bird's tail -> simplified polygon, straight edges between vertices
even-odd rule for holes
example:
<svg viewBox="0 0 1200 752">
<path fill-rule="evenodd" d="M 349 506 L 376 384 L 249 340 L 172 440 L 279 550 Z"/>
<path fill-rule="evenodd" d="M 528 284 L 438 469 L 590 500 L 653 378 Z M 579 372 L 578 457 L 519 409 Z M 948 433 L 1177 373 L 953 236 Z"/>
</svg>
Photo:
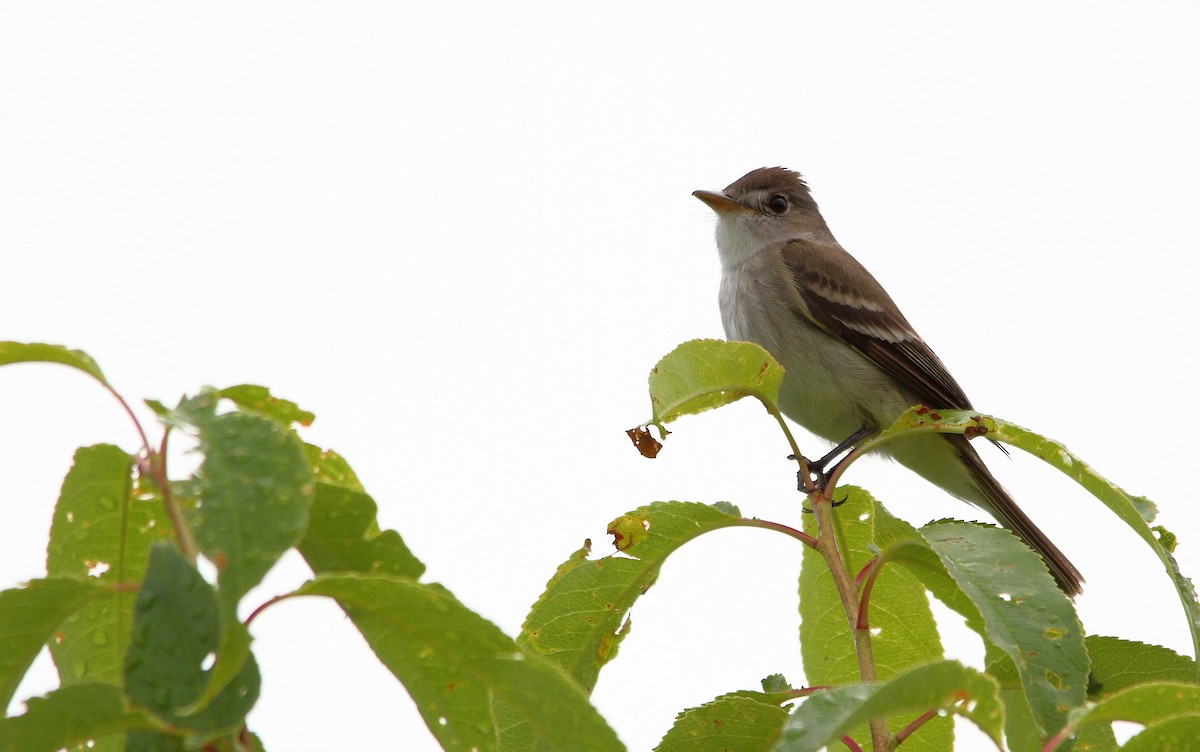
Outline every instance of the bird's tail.
<svg viewBox="0 0 1200 752">
<path fill-rule="evenodd" d="M 1051 574 L 1065 593 L 1072 597 L 1082 591 L 1083 577 L 1066 557 L 1017 505 L 984 464 L 982 460 L 964 437 L 955 435 L 945 436 L 954 446 L 986 501 L 985 509 L 995 516 L 999 523 L 1013 532 L 1042 557 Z"/>
</svg>

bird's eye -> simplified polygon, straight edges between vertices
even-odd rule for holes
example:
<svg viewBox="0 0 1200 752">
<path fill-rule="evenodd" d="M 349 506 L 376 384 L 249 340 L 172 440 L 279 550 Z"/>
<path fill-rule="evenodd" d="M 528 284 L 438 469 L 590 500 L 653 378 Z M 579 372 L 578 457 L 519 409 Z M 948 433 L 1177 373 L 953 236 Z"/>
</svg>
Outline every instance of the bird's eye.
<svg viewBox="0 0 1200 752">
<path fill-rule="evenodd" d="M 781 194 L 775 194 L 768 198 L 767 207 L 774 215 L 783 215 L 789 210 L 789 203 L 786 197 Z"/>
</svg>

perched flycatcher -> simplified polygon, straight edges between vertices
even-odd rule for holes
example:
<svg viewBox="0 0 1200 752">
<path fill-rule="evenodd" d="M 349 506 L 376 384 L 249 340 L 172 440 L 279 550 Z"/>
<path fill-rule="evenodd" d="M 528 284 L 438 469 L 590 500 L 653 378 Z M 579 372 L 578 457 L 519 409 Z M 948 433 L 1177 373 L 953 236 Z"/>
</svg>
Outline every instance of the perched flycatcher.
<svg viewBox="0 0 1200 752">
<path fill-rule="evenodd" d="M 880 283 L 837 242 L 799 173 L 781 168 L 762 168 L 745 175 L 721 192 L 697 191 L 693 194 L 717 213 L 716 238 L 722 269 L 719 303 L 727 338 L 755 342 L 766 349 L 787 369 L 780 393 L 780 407 L 787 416 L 815 434 L 835 443 L 873 433 L 892 424 L 904 410 L 918 403 L 932 409 L 973 409 L 970 400 L 930 347 L 917 334 Z M 1063 592 L 1073 595 L 1081 592 L 1082 576 L 1059 549 L 1027 517 L 989 471 L 962 435 L 931 434 L 902 438 L 881 448 L 896 460 L 954 496 L 984 509 L 1041 555 Z"/>
</svg>

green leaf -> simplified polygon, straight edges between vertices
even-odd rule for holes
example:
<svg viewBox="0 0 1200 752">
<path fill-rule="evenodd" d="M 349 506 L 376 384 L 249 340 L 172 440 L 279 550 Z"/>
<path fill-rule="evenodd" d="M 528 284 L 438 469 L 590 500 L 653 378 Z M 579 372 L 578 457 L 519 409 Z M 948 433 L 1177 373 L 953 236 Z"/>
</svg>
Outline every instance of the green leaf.
<svg viewBox="0 0 1200 752">
<path fill-rule="evenodd" d="M 1121 748 L 1125 752 L 1195 752 L 1200 746 L 1200 711 L 1171 718 L 1148 727 L 1128 740 Z"/>
<path fill-rule="evenodd" d="M 202 423 L 212 419 L 215 415 L 219 400 L 216 389 L 205 385 L 196 396 L 183 396 L 175 408 L 166 408 L 164 404 L 157 400 L 147 399 L 143 401 L 154 411 L 160 422 L 167 426 L 187 430 L 193 429 Z"/>
<path fill-rule="evenodd" d="M 0 344 L 0 366 L 25 362 L 41 362 L 62 364 L 79 370 L 91 376 L 104 385 L 108 386 L 106 379 L 95 361 L 86 353 L 80 350 L 73 350 L 60 345 L 37 343 L 23 343 L 3 340 Z"/>
<path fill-rule="evenodd" d="M 885 566 L 880 572 L 870 596 L 868 614 L 878 678 L 883 679 L 914 666 L 943 658 L 942 646 L 923 583 L 907 569 Z M 845 612 L 824 558 L 808 546 L 803 551 L 799 584 L 800 646 L 807 682 L 811 685 L 839 685 L 860 681 L 855 647 Z M 833 510 L 839 550 L 849 561 L 849 571 L 852 577 L 873 559 L 877 550 L 875 520 L 882 508 L 869 493 L 855 486 L 840 487 L 835 494 L 845 502 Z M 906 745 L 926 744 L 929 750 L 951 750 L 953 742 L 952 722 L 947 717 L 927 722 Z M 816 535 L 815 515 L 805 515 L 805 531 Z M 897 719 L 894 733 L 910 720 Z"/>
<path fill-rule="evenodd" d="M 784 370 L 762 347 L 752 343 L 715 340 L 693 340 L 680 345 L 662 359 L 649 374 L 649 385 L 653 414 L 650 424 L 661 426 L 683 415 L 695 414 L 725 405 L 747 396 L 758 398 L 773 414 L 777 412 L 778 394 Z"/>
<path fill-rule="evenodd" d="M 787 692 L 793 689 L 783 674 L 773 674 L 764 678 L 761 683 L 764 692 L 773 693 Z"/>
<path fill-rule="evenodd" d="M 236 412 L 201 418 L 198 424 L 203 463 L 198 471 L 195 492 L 198 498 L 190 516 L 199 549 L 217 566 L 220 597 L 227 614 L 236 614 L 236 602 L 267 573 L 281 555 L 301 539 L 307 526 L 313 497 L 312 472 L 293 433 L 268 418 Z"/>
<path fill-rule="evenodd" d="M 890 567 L 899 564 L 912 572 L 932 595 L 964 618 L 966 626 L 976 632 L 984 643 L 988 672 L 1002 683 L 1000 697 L 1005 706 L 1005 739 L 1010 752 L 1042 752 L 1044 735 L 1033 715 L 1022 689 L 1012 689 L 1020 686 L 1020 678 L 1010 657 L 990 641 L 984 618 L 979 609 L 949 574 L 941 559 L 916 529 L 886 512 L 881 506 L 876 505 L 876 543 Z"/>
<path fill-rule="evenodd" d="M 304 442 L 302 449 L 306 459 L 313 469 L 316 481 L 346 487 L 354 491 L 365 492 L 364 488 L 347 461 L 340 455 L 332 449 L 324 449 Z"/>
<path fill-rule="evenodd" d="M 1022 692 L 1002 692 L 1006 706 L 1008 745 L 1016 750 L 1039 748 L 1046 733 L 1061 726 L 1067 710 L 1081 703 L 1086 684 L 1087 656 L 1073 607 L 1054 583 L 1041 560 L 1005 530 L 967 523 L 936 523 L 917 531 L 889 515 L 883 525 L 887 532 L 878 539 L 885 560 L 906 566 L 932 594 L 964 617 L 967 625 L 984 639 L 990 673 L 1002 680 L 1020 681 Z M 1007 593 L 1008 601 L 996 596 Z"/>
<path fill-rule="evenodd" d="M 148 571 L 136 599 L 131 643 L 125 660 L 125 686 L 129 699 L 172 724 L 193 731 L 201 740 L 237 731 L 258 697 L 259 673 L 253 658 L 248 659 L 236 678 L 201 712 L 185 716 L 182 711 L 195 704 L 211 680 L 202 665 L 222 640 L 221 622 L 216 592 L 170 544 L 158 543 L 152 548 Z"/>
<path fill-rule="evenodd" d="M 869 685 L 859 684 L 835 688 L 812 695 L 791 715 L 784 727 L 781 742 L 774 748 L 779 752 L 815 752 L 835 742 L 852 729 L 867 724 L 872 718 L 903 718 L 907 723 L 915 715 L 936 709 L 955 713 L 971 720 L 1000 747 L 1003 712 L 998 696 L 998 686 L 994 679 L 953 661 L 940 661 L 910 669 L 883 682 Z"/>
<path fill-rule="evenodd" d="M 118 688 L 106 683 L 88 683 L 64 687 L 40 698 L 32 698 L 26 702 L 27 710 L 23 715 L 0 719 L 0 752 L 50 752 L 84 745 L 90 741 L 136 729 L 152 729 L 160 727 L 158 723 L 139 710 L 126 708 L 124 699 Z"/>
<path fill-rule="evenodd" d="M 923 408 L 904 413 L 895 424 L 869 442 L 872 447 L 913 431 L 934 431 L 964 434 L 971 437 L 985 435 L 991 440 L 1013 445 L 1037 457 L 1065 474 L 1091 493 L 1131 528 L 1154 552 L 1172 579 L 1184 610 L 1196 652 L 1200 654 L 1200 604 L 1191 581 L 1183 576 L 1169 548 L 1174 546 L 1173 538 L 1163 545 L 1146 522 L 1154 520 L 1155 508 L 1153 503 L 1143 497 L 1133 496 L 1095 472 L 1090 466 L 1069 452 L 1062 444 L 1010 423 L 966 411 L 929 411 Z M 1200 663 L 1195 678 L 1200 681 Z"/>
<path fill-rule="evenodd" d="M 338 571 L 368 574 L 388 574 L 418 579 L 424 571 L 424 565 L 414 556 L 395 530 L 380 531 L 376 518 L 377 506 L 370 496 L 351 487 L 319 482 L 315 484 L 314 501 L 307 530 L 298 545 L 299 550 L 316 574 Z"/>
<path fill-rule="evenodd" d="M 151 542 L 171 539 L 174 534 L 157 493 L 143 488 L 141 477 L 133 477 L 133 459 L 128 453 L 113 445 L 104 444 L 77 449 L 54 511 L 47 550 L 47 571 L 50 576 L 92 580 L 107 584 L 140 582 L 144 576 Z M 89 603 L 62 624 L 49 647 L 63 685 L 81 682 L 105 682 L 120 686 L 135 593 L 130 589 L 117 589 L 112 597 Z"/>
<path fill-rule="evenodd" d="M 1075 738 L 1069 749 L 1079 752 L 1117 752 L 1119 746 L 1111 727 L 1101 726 L 1094 726 L 1083 730 Z M 1043 747 L 1040 743 L 1037 747 L 1033 748 L 1033 752 L 1042 752 Z M 1009 744 L 1009 752 L 1019 752 L 1016 748 Z M 1064 752 L 1069 748 L 1065 744 L 1060 749 Z"/>
<path fill-rule="evenodd" d="M 1128 721 L 1148 726 L 1180 715 L 1200 713 L 1200 686 L 1176 682 L 1149 682 L 1132 686 L 1112 694 L 1087 708 L 1079 708 L 1072 712 L 1069 727 L 1065 730 L 1066 734 L 1099 724 L 1109 724 L 1114 721 Z"/>
<path fill-rule="evenodd" d="M 772 749 L 779 739 L 782 727 L 789 714 L 779 703 L 794 699 L 787 694 L 767 694 L 755 692 L 737 692 L 719 697 L 709 703 L 683 711 L 677 717 L 673 726 L 655 748 L 656 752 L 727 752 L 732 749 L 741 752 L 765 752 Z"/>
<path fill-rule="evenodd" d="M 216 392 L 220 397 L 231 400 L 243 411 L 255 413 L 274 420 L 288 427 L 292 423 L 298 423 L 303 426 L 309 426 L 316 417 L 313 413 L 303 410 L 295 403 L 272 395 L 267 387 L 253 384 L 242 384 L 222 389 Z"/>
<path fill-rule="evenodd" d="M 705 533 L 727 527 L 753 525 L 753 521 L 733 516 L 714 506 L 687 502 L 658 502 L 635 510 L 613 521 L 609 526 L 623 555 L 590 560 L 588 545 L 572 554 L 558 569 L 525 620 L 518 642 L 524 647 L 545 657 L 562 668 L 590 693 L 601 668 L 614 657 L 625 632 L 625 615 L 634 602 L 653 585 L 666 558 L 685 543 Z"/>
<path fill-rule="evenodd" d="M 577 752 L 605 752 L 624 749 L 613 732 L 587 700 L 585 693 L 556 667 L 536 655 L 524 651 L 496 627 L 464 606 L 441 586 L 418 583 L 404 577 L 350 574 L 321 576 L 297 589 L 295 595 L 322 595 L 337 599 L 385 666 L 405 685 L 433 734 L 447 751 L 496 750 L 501 730 L 492 714 L 494 703 L 502 704 L 510 718 L 517 720 L 541 749 Z"/>
<path fill-rule="evenodd" d="M 952 577 L 982 615 L 988 642 L 1006 653 L 1014 662 L 1031 709 L 1042 733 L 1055 731 L 1066 721 L 1066 712 L 1085 701 L 1089 663 L 1080 624 L 1070 601 L 1057 587 L 1039 556 L 1006 530 L 974 523 L 940 522 L 923 527 L 920 531 Z"/>
<path fill-rule="evenodd" d="M 141 731 L 133 731 L 127 735 L 126 741 L 125 752 L 184 752 L 189 749 L 181 739 L 167 734 Z M 216 745 L 209 745 L 209 749 L 216 749 Z"/>
<path fill-rule="evenodd" d="M 1195 675 L 1195 661 L 1166 648 L 1112 637 L 1092 635 L 1084 639 L 1092 662 L 1092 669 L 1089 693 L 1094 699 L 1143 682 L 1160 681 L 1192 682 Z"/>
<path fill-rule="evenodd" d="M 177 709 L 180 716 L 195 715 L 210 705 L 230 683 L 236 680 L 251 656 L 252 637 L 246 627 L 235 619 L 223 619 L 224 632 L 220 644 L 216 652 L 216 658 L 208 674 L 208 680 L 199 697 L 187 706 Z"/>
<path fill-rule="evenodd" d="M 32 580 L 22 588 L 0 591 L 0 707 L 7 707 L 24 675 L 43 646 L 52 639 L 58 626 L 83 606 L 101 596 L 110 596 L 112 591 L 97 581 L 62 578 Z"/>
</svg>

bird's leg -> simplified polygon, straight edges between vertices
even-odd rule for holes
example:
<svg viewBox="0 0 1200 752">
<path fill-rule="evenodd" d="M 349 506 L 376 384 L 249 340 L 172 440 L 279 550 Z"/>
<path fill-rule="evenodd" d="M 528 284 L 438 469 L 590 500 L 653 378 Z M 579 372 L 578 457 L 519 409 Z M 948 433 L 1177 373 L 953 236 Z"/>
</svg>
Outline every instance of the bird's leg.
<svg viewBox="0 0 1200 752">
<path fill-rule="evenodd" d="M 811 479 L 817 490 L 823 490 L 829 478 L 845 458 L 843 457 L 826 471 L 827 466 L 841 455 L 851 450 L 863 439 L 874 433 L 875 429 L 865 424 L 818 460 L 814 461 L 806 460 Z M 804 471 L 798 471 L 798 490 L 804 490 L 804 479 L 801 474 Z M 788 459 L 796 459 L 793 455 Z"/>
</svg>

